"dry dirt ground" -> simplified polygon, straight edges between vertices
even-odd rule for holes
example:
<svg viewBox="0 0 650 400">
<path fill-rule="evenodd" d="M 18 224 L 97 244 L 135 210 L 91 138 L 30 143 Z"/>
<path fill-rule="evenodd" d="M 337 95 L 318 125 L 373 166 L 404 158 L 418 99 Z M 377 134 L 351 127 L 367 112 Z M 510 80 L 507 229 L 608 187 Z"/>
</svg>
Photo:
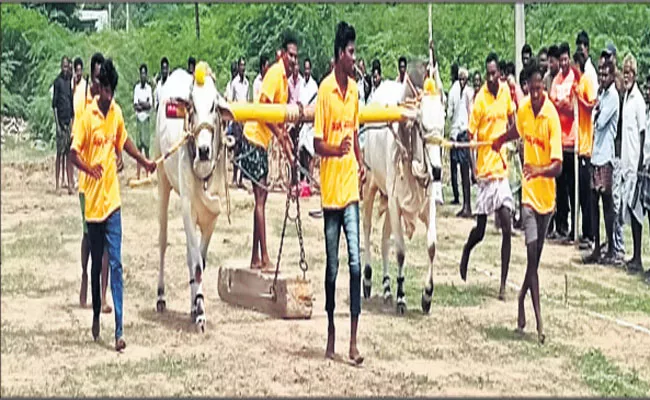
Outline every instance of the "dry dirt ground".
<svg viewBox="0 0 650 400">
<path fill-rule="evenodd" d="M 52 154 L 23 154 L 2 149 L 1 396 L 251 396 L 255 395 L 294 396 L 550 395 L 579 396 L 585 395 L 650 396 L 650 335 L 591 316 L 590 311 L 650 328 L 650 288 L 639 279 L 615 268 L 580 266 L 575 248 L 550 244 L 544 249 L 540 270 L 542 305 L 547 341 L 542 347 L 536 341 L 534 314 L 528 297 L 526 337 L 520 338 L 513 333 L 517 314 L 516 289 L 509 288 L 507 301 L 497 301 L 500 239 L 492 226 L 471 257 L 468 283 L 460 281 L 457 262 L 473 221 L 454 218 L 457 207 L 444 205 L 438 215 L 439 247 L 436 261 L 434 302 L 430 315 L 423 316 L 419 304 L 427 263 L 424 226 L 420 225 L 407 248 L 406 267 L 408 314 L 402 318 L 376 298 L 363 302 L 359 347 L 367 359 L 361 368 L 323 358 L 326 333 L 323 281 L 325 259 L 322 220 L 306 216 L 308 210 L 319 208 L 317 196 L 302 202 L 306 249 L 315 296 L 314 315 L 308 321 L 284 321 L 226 304 L 217 297 L 217 267 L 227 259 L 249 257 L 253 198 L 245 190 L 232 191 L 232 225 L 222 216 L 210 245 L 205 281 L 208 321 L 206 333 L 197 333 L 189 318 L 189 292 L 183 231 L 178 196 L 172 196 L 167 257 L 167 313 L 159 314 L 155 311 L 158 262 L 157 190 L 152 186 L 129 190 L 125 181 L 136 173 L 130 158 L 122 176 L 123 256 L 125 287 L 125 331 L 128 347 L 122 355 L 113 350 L 114 315 L 103 314 L 101 340 L 95 344 L 90 333 L 92 310 L 79 308 L 81 222 L 78 197 L 53 193 Z M 343 239 L 337 297 L 337 353 L 345 359 L 349 334 L 347 258 Z M 272 260 L 277 256 L 285 196 L 272 193 L 267 206 L 267 229 Z M 514 238 L 509 282 L 518 286 L 524 277 L 525 251 L 522 235 Z M 285 244 L 283 270 L 298 272 L 298 243 L 291 229 Z M 373 297 L 381 288 L 380 234 L 376 221 L 372 236 L 375 265 Z M 390 253 L 393 284 L 396 272 L 394 253 Z"/>
</svg>

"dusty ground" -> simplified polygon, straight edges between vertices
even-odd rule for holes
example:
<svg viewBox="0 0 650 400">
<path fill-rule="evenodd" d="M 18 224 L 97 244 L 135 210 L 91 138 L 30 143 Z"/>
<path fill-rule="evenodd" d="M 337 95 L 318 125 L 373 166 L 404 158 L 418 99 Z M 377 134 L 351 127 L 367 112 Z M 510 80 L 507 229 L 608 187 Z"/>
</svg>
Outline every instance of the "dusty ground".
<svg viewBox="0 0 650 400">
<path fill-rule="evenodd" d="M 542 307 L 548 343 L 537 345 L 532 307 L 527 299 L 528 333 L 522 340 L 512 333 L 516 320 L 516 291 L 510 287 L 506 303 L 497 300 L 500 238 L 492 227 L 472 256 L 468 283 L 461 282 L 457 265 L 463 243 L 474 222 L 452 218 L 457 207 L 443 206 L 439 220 L 439 249 L 436 262 L 434 303 L 430 316 L 421 315 L 419 294 L 426 267 L 425 234 L 421 224 L 408 245 L 406 270 L 409 312 L 402 318 L 376 298 L 364 303 L 360 327 L 360 348 L 367 360 L 361 368 L 323 359 L 326 330 L 323 287 L 324 245 L 322 221 L 305 215 L 320 204 L 317 197 L 302 202 L 308 259 L 316 300 L 313 317 L 307 321 L 280 321 L 221 302 L 216 292 L 217 267 L 227 259 L 250 256 L 252 196 L 244 191 L 232 191 L 232 224 L 222 217 L 210 245 L 206 277 L 208 324 L 206 334 L 197 334 L 189 318 L 189 293 L 183 231 L 177 195 L 172 196 L 166 271 L 168 311 L 162 315 L 155 312 L 158 260 L 157 191 L 152 187 L 130 190 L 124 183 L 136 170 L 130 159 L 122 176 L 123 222 L 123 260 L 125 275 L 125 331 L 128 347 L 123 355 L 113 351 L 114 315 L 103 315 L 101 341 L 93 342 L 90 330 L 92 311 L 79 307 L 81 229 L 78 197 L 53 193 L 52 155 L 11 152 L 3 148 L 2 175 L 2 205 L 1 396 L 177 396 L 296 395 L 347 396 L 491 395 L 650 396 L 650 336 L 586 314 L 590 310 L 650 328 L 650 292 L 647 285 L 615 268 L 579 266 L 575 249 L 551 244 L 545 248 L 541 267 Z M 338 296 L 337 354 L 346 356 L 349 334 L 345 246 L 342 241 Z M 285 196 L 276 194 L 269 197 L 267 220 L 271 258 L 276 260 Z M 510 282 L 519 286 L 524 274 L 525 254 L 522 235 L 514 238 Z M 285 242 L 283 270 L 298 272 L 298 246 L 293 231 Z M 380 291 L 379 229 L 373 228 L 375 269 L 373 296 Z M 391 259 L 394 283 L 395 261 Z M 569 297 L 565 300 L 565 278 Z"/>
</svg>

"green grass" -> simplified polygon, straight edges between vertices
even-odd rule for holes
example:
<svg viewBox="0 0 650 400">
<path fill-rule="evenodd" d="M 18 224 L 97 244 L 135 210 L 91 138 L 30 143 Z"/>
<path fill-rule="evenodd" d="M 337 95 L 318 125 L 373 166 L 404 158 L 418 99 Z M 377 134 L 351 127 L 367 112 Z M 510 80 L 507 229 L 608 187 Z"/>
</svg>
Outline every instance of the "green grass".
<svg viewBox="0 0 650 400">
<path fill-rule="evenodd" d="M 636 371 L 624 371 L 619 367 L 605 357 L 600 350 L 592 349 L 578 357 L 575 361 L 578 368 L 584 381 L 594 393 L 600 396 L 617 397 L 643 397 L 650 395 L 648 383 L 640 379 Z"/>
<path fill-rule="evenodd" d="M 598 312 L 612 312 L 616 313 L 627 312 L 640 312 L 650 314 L 650 296 L 642 293 L 637 293 L 631 294 L 628 292 L 606 287 L 598 283 L 585 279 L 579 277 L 575 277 L 570 284 L 569 303 L 578 303 L 580 307 L 585 307 Z M 572 294 L 572 289 L 577 289 L 579 295 Z M 579 292 L 587 292 L 587 295 Z"/>
<path fill-rule="evenodd" d="M 13 354 L 18 354 L 28 356 L 43 356 L 51 353 L 53 348 L 59 350 L 63 349 L 68 350 L 82 347 L 86 344 L 90 337 L 90 326 L 86 327 L 79 324 L 75 324 L 68 328 L 48 329 L 40 324 L 35 329 L 27 329 L 13 325 L 7 321 L 2 321 L 1 349 L 2 355 Z"/>
<path fill-rule="evenodd" d="M 50 147 L 43 149 L 39 149 L 34 146 L 32 141 L 21 142 L 10 136 L 7 136 L 5 142 L 1 147 L 3 164 L 6 163 L 23 163 L 36 162 L 44 160 L 48 157 L 52 156 L 56 154 L 54 149 Z"/>
<path fill-rule="evenodd" d="M 72 240 L 64 238 L 61 233 L 57 234 L 49 232 L 40 231 L 31 235 L 20 236 L 13 240 L 7 243 L 3 242 L 1 248 L 1 254 L 3 261 L 34 256 L 44 262 L 55 259 L 66 261 L 71 259 L 70 255 L 63 247 L 64 243 L 70 242 Z"/>
<path fill-rule="evenodd" d="M 509 349 L 515 353 L 516 357 L 520 357 L 529 360 L 538 360 L 544 358 L 561 358 L 574 352 L 573 348 L 558 342 L 551 340 L 547 340 L 544 345 L 539 345 L 536 333 L 526 333 L 523 337 L 514 331 L 514 325 L 511 327 L 493 325 L 491 326 L 483 326 L 479 327 L 481 334 L 488 340 L 507 343 Z"/>
<path fill-rule="evenodd" d="M 492 296 L 492 290 L 486 286 L 482 285 L 468 285 L 464 287 L 458 287 L 453 284 L 434 284 L 434 288 L 433 303 L 438 306 L 455 307 L 474 307 L 483 303 L 486 298 Z"/>
<path fill-rule="evenodd" d="M 3 296 L 22 295 L 32 297 L 44 297 L 62 293 L 66 293 L 72 290 L 76 286 L 76 282 L 62 280 L 53 278 L 53 276 L 48 279 L 36 276 L 33 272 L 21 267 L 19 271 L 6 272 L 3 269 L 1 287 Z M 41 268 L 48 268 L 42 264 Z"/>
<path fill-rule="evenodd" d="M 92 366 L 87 369 L 89 375 L 102 381 L 113 381 L 118 382 L 126 378 L 131 379 L 150 374 L 162 374 L 168 379 L 185 377 L 189 371 L 199 369 L 207 365 L 207 358 L 203 355 L 199 356 L 195 355 L 184 357 L 163 353 L 157 357 L 131 362 L 120 363 L 112 362 Z"/>
</svg>

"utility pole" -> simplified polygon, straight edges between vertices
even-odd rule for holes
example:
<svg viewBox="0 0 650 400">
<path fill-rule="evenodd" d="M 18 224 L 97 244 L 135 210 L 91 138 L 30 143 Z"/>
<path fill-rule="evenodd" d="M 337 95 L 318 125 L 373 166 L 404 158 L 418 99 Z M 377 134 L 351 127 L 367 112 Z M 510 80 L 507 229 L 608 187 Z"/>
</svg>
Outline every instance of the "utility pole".
<svg viewBox="0 0 650 400">
<path fill-rule="evenodd" d="M 199 7 L 198 3 L 195 3 L 195 17 L 196 31 L 196 35 L 198 41 L 200 38 L 200 32 L 199 13 Z"/>
<path fill-rule="evenodd" d="M 112 30 L 112 3 L 109 3 L 108 6 L 108 26 L 109 30 Z"/>
<path fill-rule="evenodd" d="M 525 30 L 525 17 L 524 4 L 522 0 L 518 0 L 515 4 L 515 44 L 516 66 L 516 78 L 518 81 L 519 74 L 523 67 L 523 64 L 521 54 L 521 50 L 524 45 L 526 41 Z"/>
<path fill-rule="evenodd" d="M 128 34 L 129 30 L 129 4 L 130 3 L 126 2 L 126 31 Z"/>
</svg>

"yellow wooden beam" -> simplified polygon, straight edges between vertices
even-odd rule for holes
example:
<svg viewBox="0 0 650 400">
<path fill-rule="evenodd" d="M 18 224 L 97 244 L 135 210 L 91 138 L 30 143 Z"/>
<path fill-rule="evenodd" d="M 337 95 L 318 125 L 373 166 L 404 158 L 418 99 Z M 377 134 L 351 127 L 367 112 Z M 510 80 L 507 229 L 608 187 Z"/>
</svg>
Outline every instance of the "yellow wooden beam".
<svg viewBox="0 0 650 400">
<path fill-rule="evenodd" d="M 251 103 L 236 103 L 229 103 L 228 107 L 235 120 L 239 122 L 256 121 L 276 124 L 302 121 L 303 122 L 313 122 L 315 106 L 304 107 L 302 117 L 298 105 L 269 104 Z M 361 124 L 367 123 L 398 122 L 416 118 L 416 110 L 402 106 L 383 106 L 374 104 L 360 107 L 359 120 Z"/>
</svg>

